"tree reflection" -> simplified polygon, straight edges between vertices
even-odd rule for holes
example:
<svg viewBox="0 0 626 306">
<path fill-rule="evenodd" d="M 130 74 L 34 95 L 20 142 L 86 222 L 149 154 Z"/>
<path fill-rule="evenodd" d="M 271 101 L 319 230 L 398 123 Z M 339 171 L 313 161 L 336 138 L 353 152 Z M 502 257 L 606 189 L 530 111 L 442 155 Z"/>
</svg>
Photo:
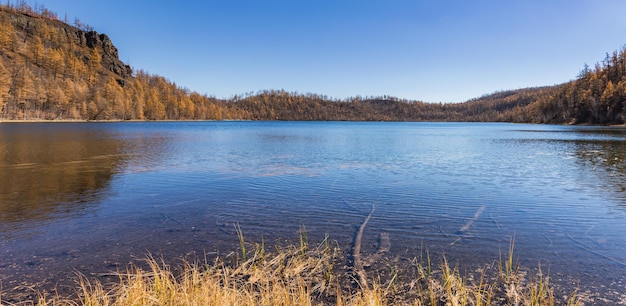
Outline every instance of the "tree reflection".
<svg viewBox="0 0 626 306">
<path fill-rule="evenodd" d="M 111 135 L 110 131 L 87 124 L 3 124 L 0 129 L 0 232 L 9 233 L 24 227 L 30 222 L 45 222 L 72 214 L 84 211 L 90 207 L 92 203 L 99 199 L 108 187 L 113 176 L 128 157 L 123 151 L 124 141 Z"/>
<path fill-rule="evenodd" d="M 626 129 L 613 129 L 585 130 L 580 133 L 596 133 L 603 137 L 609 138 L 605 140 L 596 140 L 576 141 L 576 153 L 579 163 L 585 171 L 585 174 L 590 172 L 595 174 L 598 178 L 598 183 L 602 189 L 614 194 L 615 198 L 619 199 L 622 207 L 626 208 Z"/>
</svg>

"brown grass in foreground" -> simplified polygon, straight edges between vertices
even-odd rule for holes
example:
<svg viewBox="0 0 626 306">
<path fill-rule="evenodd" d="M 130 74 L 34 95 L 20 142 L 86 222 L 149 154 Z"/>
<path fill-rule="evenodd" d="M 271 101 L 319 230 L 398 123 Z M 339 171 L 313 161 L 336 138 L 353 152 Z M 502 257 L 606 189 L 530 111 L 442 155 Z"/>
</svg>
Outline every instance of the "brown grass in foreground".
<svg viewBox="0 0 626 306">
<path fill-rule="evenodd" d="M 557 300 L 546 276 L 539 274 L 532 277 L 521 271 L 513 259 L 513 243 L 506 256 L 490 269 L 494 275 L 484 272 L 478 278 L 464 277 L 444 259 L 438 267 L 432 267 L 430 257 L 416 258 L 408 269 L 411 273 L 392 273 L 384 278 L 379 275 L 367 275 L 371 282 L 368 287 L 358 285 L 358 276 L 336 268 L 345 262 L 338 249 L 326 239 L 312 249 L 304 238 L 298 246 L 292 245 L 267 253 L 262 243 L 254 246 L 253 251 L 248 252 L 242 247 L 239 253 L 202 264 L 188 262 L 174 269 L 161 259 L 147 258 L 148 268 L 131 267 L 126 273 L 118 273 L 119 281 L 113 284 L 106 284 L 81 276 L 75 297 L 41 296 L 35 301 L 23 301 L 9 305 L 87 305 L 91 306 L 108 305 L 556 305 L 582 305 L 582 298 L 574 291 L 567 297 Z M 243 236 L 239 231 L 240 244 L 245 247 Z M 402 275 L 413 275 L 408 279 L 400 279 Z"/>
</svg>

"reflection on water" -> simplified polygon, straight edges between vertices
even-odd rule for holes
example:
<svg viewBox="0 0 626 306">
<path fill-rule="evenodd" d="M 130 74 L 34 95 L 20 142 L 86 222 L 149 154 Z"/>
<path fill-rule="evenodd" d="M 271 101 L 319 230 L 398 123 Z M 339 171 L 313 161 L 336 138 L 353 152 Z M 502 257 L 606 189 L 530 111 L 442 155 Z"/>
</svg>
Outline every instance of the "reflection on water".
<svg viewBox="0 0 626 306">
<path fill-rule="evenodd" d="M 611 134 L 622 136 L 622 140 L 588 141 L 582 141 L 576 142 L 577 148 L 576 155 L 579 160 L 579 164 L 584 175 L 590 173 L 594 174 L 597 180 L 598 187 L 605 190 L 609 193 L 613 194 L 615 198 L 621 199 L 620 204 L 621 209 L 626 209 L 626 139 L 626 133 L 614 133 Z"/>
<path fill-rule="evenodd" d="M 534 125 L 435 123 L 259 122 L 176 122 L 166 123 L 68 124 L 0 124 L 0 234 L 0 258 L 11 258 L 0 263 L 0 278 L 7 288 L 28 280 L 48 279 L 72 286 L 73 269 L 86 274 L 121 269 L 128 263 L 140 261 L 148 251 L 169 259 L 231 251 L 238 245 L 233 225 L 238 222 L 250 241 L 264 241 L 268 244 L 297 240 L 300 227 L 306 226 L 311 241 L 322 240 L 327 232 L 344 251 L 349 250 L 357 228 L 374 205 L 376 209 L 363 236 L 363 254 L 374 254 L 380 237 L 390 237 L 390 258 L 408 262 L 427 248 L 434 254 L 444 252 L 452 262 L 462 262 L 471 272 L 499 256 L 514 235 L 520 262 L 526 268 L 549 266 L 553 282 L 570 286 L 574 282 L 617 300 L 624 288 L 626 269 L 625 175 L 626 140 L 625 129 Z"/>
<path fill-rule="evenodd" d="M 108 130 L 80 124 L 3 124 L 0 133 L 0 234 L 10 234 L 34 221 L 45 222 L 89 209 L 101 195 L 101 190 L 108 188 L 112 177 L 128 157 L 123 152 L 124 141 L 115 138 Z"/>
</svg>

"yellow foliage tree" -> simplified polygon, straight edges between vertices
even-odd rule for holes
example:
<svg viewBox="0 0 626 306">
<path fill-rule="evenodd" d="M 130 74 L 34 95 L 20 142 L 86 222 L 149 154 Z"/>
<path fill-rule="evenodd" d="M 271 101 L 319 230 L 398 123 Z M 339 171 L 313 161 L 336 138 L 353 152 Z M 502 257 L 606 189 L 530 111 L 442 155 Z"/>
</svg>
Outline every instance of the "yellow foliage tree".
<svg viewBox="0 0 626 306">
<path fill-rule="evenodd" d="M 92 48 L 90 51 L 89 56 L 88 67 L 88 72 L 87 72 L 89 76 L 88 78 L 90 85 L 94 85 L 95 82 L 97 77 L 98 70 L 100 69 L 101 65 L 101 55 L 97 48 Z"/>
<path fill-rule="evenodd" d="M 0 20 L 0 50 L 10 50 L 13 44 L 13 38 L 15 30 L 13 26 L 13 25 L 3 18 L 1 19 Z"/>
</svg>

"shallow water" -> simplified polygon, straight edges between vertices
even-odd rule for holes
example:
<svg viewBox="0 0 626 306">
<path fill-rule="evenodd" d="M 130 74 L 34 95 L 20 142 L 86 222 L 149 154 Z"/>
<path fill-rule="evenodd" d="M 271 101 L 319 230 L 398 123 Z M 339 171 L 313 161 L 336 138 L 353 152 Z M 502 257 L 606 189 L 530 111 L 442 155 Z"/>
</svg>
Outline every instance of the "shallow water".
<svg viewBox="0 0 626 306">
<path fill-rule="evenodd" d="M 364 235 L 364 253 L 374 253 L 380 233 L 389 233 L 393 257 L 413 258 L 425 248 L 471 267 L 496 261 L 513 236 L 521 266 L 533 269 L 540 263 L 556 281 L 573 289 L 578 284 L 617 302 L 626 291 L 626 128 L 503 124 L 455 123 L 259 122 L 169 122 L 157 123 L 0 123 L 0 281 L 5 291 L 23 283 L 70 286 L 77 271 L 89 275 L 126 268 L 127 263 L 143 259 L 149 252 L 171 258 L 235 251 L 237 240 L 233 224 L 238 223 L 249 241 L 297 241 L 300 228 L 305 226 L 311 241 L 321 241 L 326 233 L 348 252 L 357 229 L 374 205 L 375 209 Z"/>
</svg>

